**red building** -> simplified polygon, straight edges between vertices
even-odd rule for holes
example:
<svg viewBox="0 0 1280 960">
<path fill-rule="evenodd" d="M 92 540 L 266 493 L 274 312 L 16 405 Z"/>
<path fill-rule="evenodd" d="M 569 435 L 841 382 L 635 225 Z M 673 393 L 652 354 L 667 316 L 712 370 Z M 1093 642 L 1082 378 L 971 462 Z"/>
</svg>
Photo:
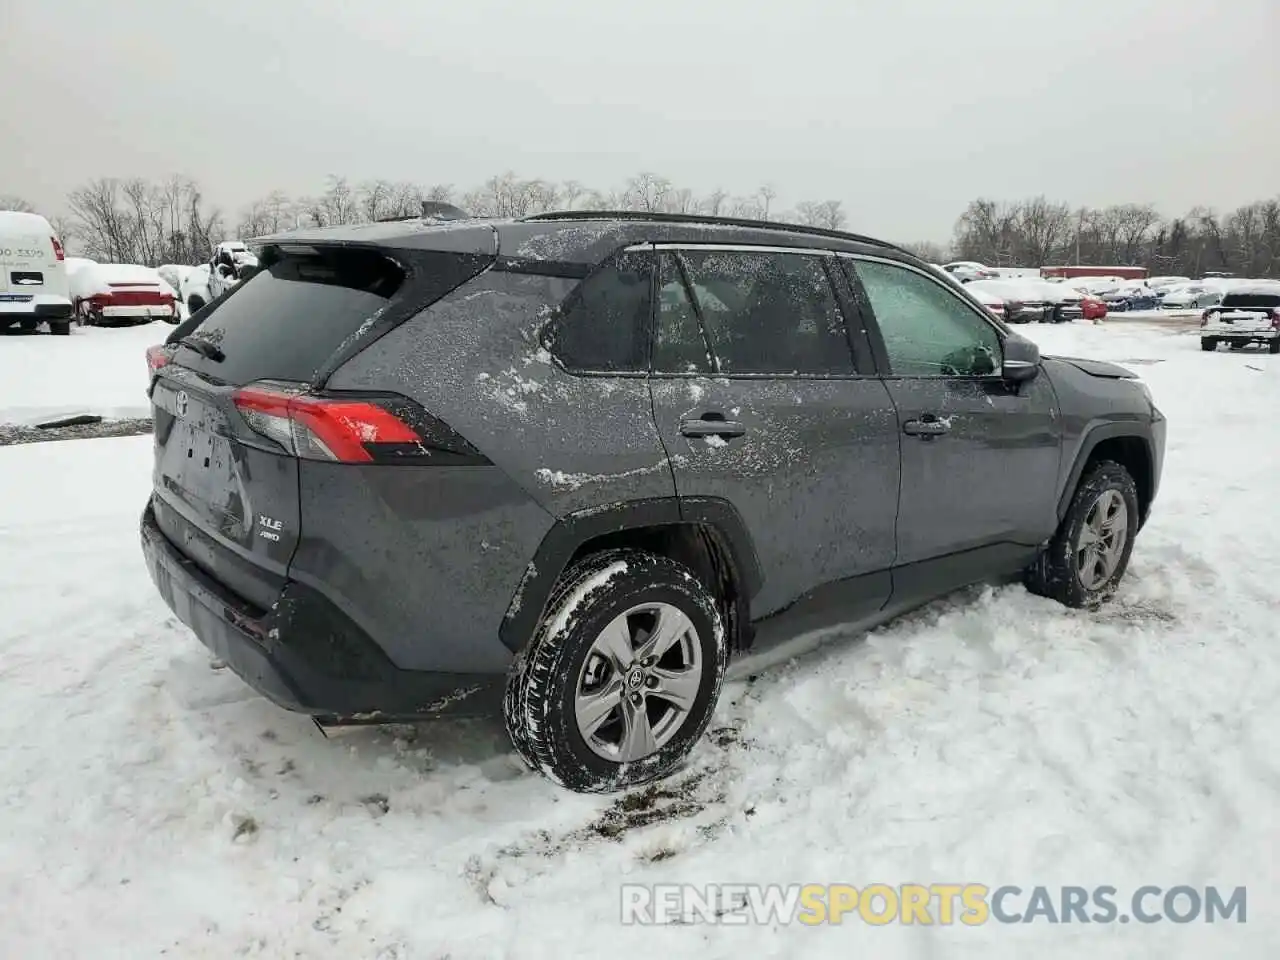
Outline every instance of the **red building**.
<svg viewBox="0 0 1280 960">
<path fill-rule="evenodd" d="M 1084 277 L 1119 277 L 1125 279 L 1146 279 L 1149 273 L 1146 268 L 1130 266 L 1090 266 L 1074 265 L 1066 266 L 1040 267 L 1040 274 L 1041 278 L 1057 277 L 1066 279 Z"/>
</svg>

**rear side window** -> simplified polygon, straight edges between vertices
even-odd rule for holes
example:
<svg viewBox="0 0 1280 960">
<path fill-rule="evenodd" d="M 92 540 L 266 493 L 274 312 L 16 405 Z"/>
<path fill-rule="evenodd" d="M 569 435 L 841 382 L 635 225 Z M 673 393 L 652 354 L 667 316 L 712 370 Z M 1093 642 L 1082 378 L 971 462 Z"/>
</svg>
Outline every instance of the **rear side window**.
<svg viewBox="0 0 1280 960">
<path fill-rule="evenodd" d="M 221 348 L 222 358 L 216 361 L 188 348 L 181 351 L 179 362 L 224 382 L 242 384 L 264 379 L 310 382 L 340 345 L 388 304 L 406 279 L 399 265 L 371 250 L 303 248 L 305 252 L 276 255 L 211 311 L 193 333 Z"/>
<path fill-rule="evenodd" d="M 648 339 L 651 298 L 651 257 L 641 252 L 621 253 L 587 277 L 562 305 L 559 318 L 550 328 L 546 346 L 568 370 L 611 373 L 642 372 L 647 368 L 646 344 Z"/>
<path fill-rule="evenodd" d="M 698 311 L 719 368 L 722 374 L 807 375 L 853 375 L 853 360 L 842 317 L 821 256 L 799 253 L 728 251 L 686 249 L 679 252 Z"/>
</svg>

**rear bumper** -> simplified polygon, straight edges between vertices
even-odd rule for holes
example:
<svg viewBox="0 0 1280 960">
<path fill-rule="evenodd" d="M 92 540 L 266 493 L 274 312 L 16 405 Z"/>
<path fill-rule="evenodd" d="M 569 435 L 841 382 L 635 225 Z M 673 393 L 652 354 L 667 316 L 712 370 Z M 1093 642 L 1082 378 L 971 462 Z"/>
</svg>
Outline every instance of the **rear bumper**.
<svg viewBox="0 0 1280 960">
<path fill-rule="evenodd" d="M 234 595 L 187 558 L 161 533 L 149 503 L 141 520 L 141 545 L 153 582 L 172 611 L 204 645 L 256 691 L 283 708 L 328 719 L 363 722 L 442 716 L 490 714 L 498 708 L 505 679 L 502 674 L 465 674 L 401 670 L 391 662 L 379 646 L 327 600 L 305 586 L 289 581 L 271 610 L 260 611 Z"/>
<path fill-rule="evenodd" d="M 0 301 L 0 316 L 16 319 L 33 317 L 40 320 L 63 320 L 72 318 L 73 308 L 70 300 L 50 295 L 33 295 L 27 300 L 12 300 Z"/>
<path fill-rule="evenodd" d="M 1221 340 L 1266 341 L 1280 339 L 1280 330 L 1269 327 L 1254 329 L 1245 329 L 1228 326 L 1218 326 L 1216 327 L 1202 327 L 1200 333 L 1201 338 L 1213 338 Z"/>
</svg>

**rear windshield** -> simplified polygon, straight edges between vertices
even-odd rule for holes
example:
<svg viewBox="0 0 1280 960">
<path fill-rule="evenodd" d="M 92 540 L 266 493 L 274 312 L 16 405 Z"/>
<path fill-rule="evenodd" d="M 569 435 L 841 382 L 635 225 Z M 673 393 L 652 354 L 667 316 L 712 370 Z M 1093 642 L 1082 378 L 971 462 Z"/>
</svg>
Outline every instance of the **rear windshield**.
<svg viewBox="0 0 1280 960">
<path fill-rule="evenodd" d="M 310 382 L 339 346 L 364 323 L 385 307 L 405 280 L 401 267 L 372 251 L 306 248 L 306 252 L 278 255 L 215 307 L 193 333 L 219 347 L 224 357 L 215 361 L 189 348 L 180 348 L 179 362 L 224 382 L 242 384 L 266 378 Z"/>
<path fill-rule="evenodd" d="M 1220 305 L 1225 308 L 1246 309 L 1271 309 L 1280 307 L 1280 290 L 1275 293 L 1233 293 L 1225 295 Z"/>
</svg>

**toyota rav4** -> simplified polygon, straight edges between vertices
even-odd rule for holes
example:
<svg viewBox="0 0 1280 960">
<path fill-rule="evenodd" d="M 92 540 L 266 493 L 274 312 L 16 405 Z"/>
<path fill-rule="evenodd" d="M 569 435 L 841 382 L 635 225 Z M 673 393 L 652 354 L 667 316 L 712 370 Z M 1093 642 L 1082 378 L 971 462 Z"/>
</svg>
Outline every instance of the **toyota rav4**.
<svg viewBox="0 0 1280 960">
<path fill-rule="evenodd" d="M 678 764 L 707 727 L 729 662 L 837 624 L 861 630 L 972 582 L 1020 574 L 1030 589 L 1074 607 L 1098 603 L 1114 592 L 1158 489 L 1166 425 L 1145 387 L 1128 371 L 1102 362 L 1042 357 L 965 292 L 907 253 L 865 236 L 775 224 L 682 216 L 559 213 L 513 221 L 399 222 L 303 231 L 259 242 L 260 272 L 176 328 L 148 357 L 155 428 L 154 489 L 141 521 L 144 552 L 160 594 L 203 643 L 267 698 L 326 723 L 374 722 L 500 708 L 519 754 L 533 767 L 574 790 L 609 791 L 661 776 Z"/>
</svg>

